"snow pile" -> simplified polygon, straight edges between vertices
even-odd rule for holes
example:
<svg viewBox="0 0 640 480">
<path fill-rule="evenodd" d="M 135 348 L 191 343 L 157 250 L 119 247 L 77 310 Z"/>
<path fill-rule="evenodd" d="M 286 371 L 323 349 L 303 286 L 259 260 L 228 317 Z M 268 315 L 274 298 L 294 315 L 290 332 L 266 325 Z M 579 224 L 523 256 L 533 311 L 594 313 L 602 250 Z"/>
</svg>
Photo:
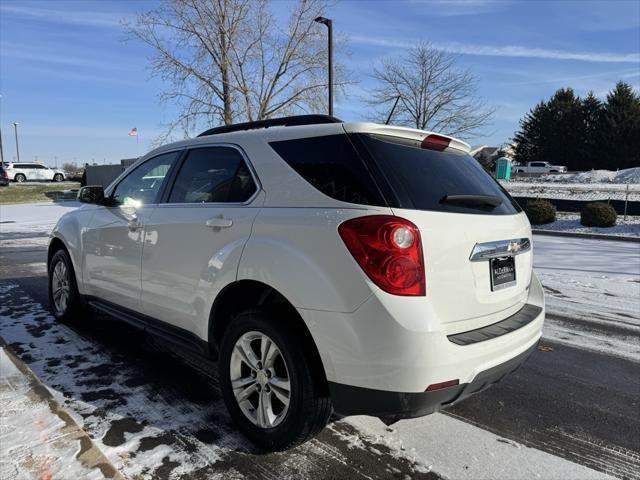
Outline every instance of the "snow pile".
<svg viewBox="0 0 640 480">
<path fill-rule="evenodd" d="M 617 171 L 603 170 L 595 170 L 570 174 L 560 174 L 543 176 L 545 181 L 568 183 L 603 183 L 640 184 L 640 167 L 631 168 Z"/>
<path fill-rule="evenodd" d="M 622 216 L 619 216 L 616 225 L 612 227 L 589 227 L 583 226 L 580 222 L 580 214 L 564 213 L 559 212 L 556 221 L 551 223 L 533 226 L 537 230 L 561 231 L 577 233 L 592 233 L 622 236 L 640 237 L 640 216 L 628 216 L 625 222 Z"/>
</svg>

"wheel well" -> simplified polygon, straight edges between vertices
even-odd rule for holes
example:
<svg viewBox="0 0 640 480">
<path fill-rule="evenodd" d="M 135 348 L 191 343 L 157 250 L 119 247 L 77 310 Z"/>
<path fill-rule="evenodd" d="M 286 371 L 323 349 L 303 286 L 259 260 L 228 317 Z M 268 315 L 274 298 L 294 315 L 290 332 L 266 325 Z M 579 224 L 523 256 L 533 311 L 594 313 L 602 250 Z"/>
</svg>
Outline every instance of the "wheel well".
<svg viewBox="0 0 640 480">
<path fill-rule="evenodd" d="M 67 250 L 66 247 L 62 241 L 58 238 L 54 237 L 51 241 L 48 248 L 47 264 L 47 268 L 48 266 L 51 260 L 51 259 L 56 252 L 61 249 Z"/>
<path fill-rule="evenodd" d="M 319 378 L 326 379 L 323 365 L 316 345 L 305 323 L 294 306 L 279 292 L 273 288 L 261 282 L 250 280 L 242 280 L 233 283 L 224 288 L 217 297 L 211 310 L 209 326 L 209 343 L 218 352 L 223 337 L 226 330 L 237 314 L 245 310 L 253 308 L 264 308 L 272 310 L 276 310 L 282 314 L 280 318 L 287 321 L 288 326 L 295 330 L 305 345 L 306 351 L 311 352 L 312 363 L 317 373 L 323 376 Z"/>
</svg>

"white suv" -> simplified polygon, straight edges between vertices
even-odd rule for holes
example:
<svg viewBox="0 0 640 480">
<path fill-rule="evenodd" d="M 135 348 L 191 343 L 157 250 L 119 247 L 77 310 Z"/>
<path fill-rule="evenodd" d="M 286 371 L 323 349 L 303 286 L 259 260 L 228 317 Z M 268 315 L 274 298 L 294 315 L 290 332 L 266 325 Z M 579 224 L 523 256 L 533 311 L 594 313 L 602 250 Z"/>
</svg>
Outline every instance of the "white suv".
<svg viewBox="0 0 640 480">
<path fill-rule="evenodd" d="M 60 182 L 65 179 L 65 175 L 63 171 L 58 169 L 53 169 L 45 165 L 38 163 L 9 163 L 6 169 L 9 178 L 19 183 L 27 181 L 51 181 Z"/>
<path fill-rule="evenodd" d="M 79 313 L 86 304 L 219 361 L 220 385 L 232 419 L 253 442 L 270 449 L 286 449 L 320 432 L 331 415 L 375 415 L 388 422 L 433 413 L 491 385 L 522 364 L 538 342 L 544 318 L 543 290 L 532 270 L 530 223 L 519 207 L 468 153 L 469 147 L 458 140 L 417 130 L 366 123 L 343 123 L 332 117 L 311 115 L 209 129 L 197 138 L 166 145 L 146 155 L 106 188 L 84 186 L 78 198 L 88 204 L 62 217 L 53 231 L 48 254 L 49 292 L 54 315 L 61 320 L 89 320 Z"/>
</svg>

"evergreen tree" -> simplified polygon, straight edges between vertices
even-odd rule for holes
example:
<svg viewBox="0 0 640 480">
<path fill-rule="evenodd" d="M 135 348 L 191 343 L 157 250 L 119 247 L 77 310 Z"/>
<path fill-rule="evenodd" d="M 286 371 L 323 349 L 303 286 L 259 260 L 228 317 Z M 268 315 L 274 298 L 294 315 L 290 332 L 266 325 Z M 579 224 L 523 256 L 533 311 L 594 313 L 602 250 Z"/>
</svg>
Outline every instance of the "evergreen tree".
<svg viewBox="0 0 640 480">
<path fill-rule="evenodd" d="M 604 108 L 603 119 L 601 123 L 601 132 L 607 151 L 605 168 L 611 169 L 636 167 L 640 166 L 640 97 L 629 84 L 620 81 L 612 91 L 608 94 Z"/>
<path fill-rule="evenodd" d="M 556 164 L 567 166 L 570 171 L 582 168 L 582 162 L 584 147 L 580 147 L 584 142 L 584 127 L 582 117 L 582 102 L 574 93 L 572 89 L 559 89 L 548 102 L 541 102 L 520 121 L 520 129 L 513 138 L 517 143 L 515 157 L 518 162 L 546 161 Z"/>
<path fill-rule="evenodd" d="M 604 108 L 602 103 L 591 90 L 582 102 L 583 141 L 580 150 L 582 157 L 582 168 L 586 170 L 592 169 L 605 168 L 606 158 L 606 151 L 603 147 L 602 142 L 602 134 L 601 130 L 602 126 Z"/>
<path fill-rule="evenodd" d="M 544 161 L 542 150 L 543 141 L 542 128 L 543 118 L 547 109 L 547 105 L 543 100 L 532 109 L 519 121 L 520 128 L 513 138 L 515 144 L 514 153 L 514 160 L 523 164 L 534 161 Z"/>
</svg>

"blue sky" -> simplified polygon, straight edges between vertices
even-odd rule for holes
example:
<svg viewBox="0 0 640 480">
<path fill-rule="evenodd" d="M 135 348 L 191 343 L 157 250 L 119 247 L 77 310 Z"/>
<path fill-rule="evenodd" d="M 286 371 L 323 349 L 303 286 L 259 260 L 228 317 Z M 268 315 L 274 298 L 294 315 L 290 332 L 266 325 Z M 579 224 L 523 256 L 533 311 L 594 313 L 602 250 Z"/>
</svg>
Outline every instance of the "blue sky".
<svg viewBox="0 0 640 480">
<path fill-rule="evenodd" d="M 357 120 L 368 117 L 363 100 L 372 84 L 369 74 L 372 65 L 386 56 L 397 56 L 418 40 L 424 40 L 457 55 L 459 67 L 470 69 L 479 80 L 479 93 L 497 112 L 484 137 L 467 139 L 471 143 L 500 144 L 510 139 L 517 127 L 519 119 L 538 101 L 547 98 L 559 87 L 573 87 L 580 96 L 592 90 L 602 98 L 621 78 L 640 90 L 640 0 L 603 1 L 587 0 L 566 1 L 450 0 L 365 1 L 345 0 L 337 2 L 327 13 L 334 20 L 335 33 L 348 35 L 349 57 L 338 51 L 338 57 L 346 62 L 358 83 L 336 100 L 335 115 L 346 120 Z M 150 76 L 147 66 L 148 49 L 137 42 L 127 41 L 119 22 L 156 6 L 156 1 L 23 1 L 0 0 L 0 119 L 6 161 L 16 156 L 12 122 L 18 122 L 21 160 L 39 159 L 49 164 L 77 161 L 111 162 L 145 153 L 161 131 L 161 124 L 171 119 L 176 110 L 157 101 L 163 82 Z M 287 1 L 274 1 L 275 13 L 286 13 Z M 126 134 L 135 126 L 140 132 L 139 144 Z"/>
</svg>

